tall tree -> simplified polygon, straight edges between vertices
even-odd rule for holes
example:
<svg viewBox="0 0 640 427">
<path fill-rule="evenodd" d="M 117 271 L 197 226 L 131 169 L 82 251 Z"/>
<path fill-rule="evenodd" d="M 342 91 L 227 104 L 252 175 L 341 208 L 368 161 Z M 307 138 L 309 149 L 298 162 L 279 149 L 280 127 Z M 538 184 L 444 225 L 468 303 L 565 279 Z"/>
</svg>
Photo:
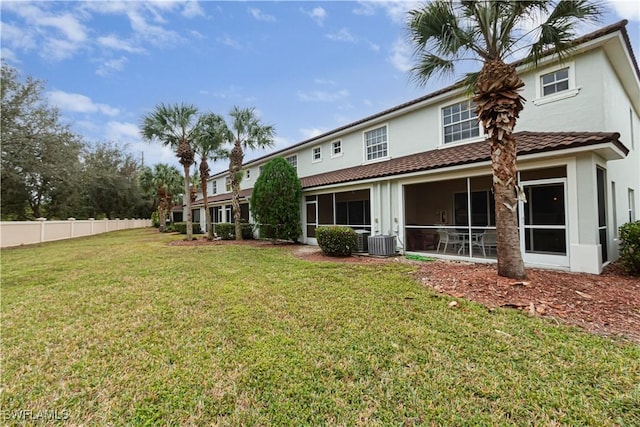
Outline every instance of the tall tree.
<svg viewBox="0 0 640 427">
<path fill-rule="evenodd" d="M 154 195 L 155 203 L 157 210 L 160 224 L 159 231 L 164 232 L 166 227 L 167 216 L 170 212 L 173 205 L 175 195 L 180 192 L 183 185 L 183 178 L 178 169 L 167 164 L 156 164 L 152 169 L 147 167 L 141 176 L 141 185 L 144 190 L 149 191 Z"/>
<path fill-rule="evenodd" d="M 79 155 L 84 144 L 80 137 L 71 131 L 69 125 L 61 123 L 58 110 L 48 105 L 43 96 L 44 83 L 29 77 L 22 81 L 16 70 L 2 62 L 0 82 L 1 102 L 0 128 L 1 140 L 1 207 L 3 219 L 23 219 L 46 216 L 57 217 L 76 216 L 80 166 Z"/>
<path fill-rule="evenodd" d="M 282 239 L 296 241 L 301 234 L 300 207 L 302 192 L 302 187 L 295 168 L 282 157 L 278 157 L 266 163 L 254 186 L 250 203 L 251 211 L 260 228 L 261 237 L 271 238 L 275 240 Z"/>
<path fill-rule="evenodd" d="M 519 94 L 524 84 L 513 66 L 506 61 L 525 46 L 529 49 L 523 63 L 535 66 L 544 55 L 554 53 L 562 58 L 570 53 L 578 24 L 584 21 L 596 21 L 601 13 L 600 7 L 588 0 L 536 1 L 457 1 L 435 0 L 409 12 L 408 27 L 411 41 L 416 49 L 417 64 L 412 70 L 419 83 L 425 84 L 433 74 L 453 72 L 458 61 L 473 58 L 483 63 L 479 74 L 468 74 L 465 79 L 473 98 L 479 120 L 491 145 L 492 170 L 494 187 L 497 237 L 498 275 L 523 279 L 526 275 L 519 243 L 517 215 L 519 189 L 516 172 L 516 142 L 512 134 L 525 99 Z"/>
<path fill-rule="evenodd" d="M 195 154 L 191 145 L 194 131 L 198 122 L 197 116 L 198 112 L 197 108 L 192 105 L 182 104 L 166 105 L 162 103 L 156 106 L 155 110 L 144 117 L 141 129 L 142 137 L 149 142 L 156 141 L 175 150 L 180 163 L 184 169 L 184 191 L 185 215 L 187 226 L 186 240 L 193 240 L 193 233 L 190 190 L 190 169 L 195 160 Z"/>
<path fill-rule="evenodd" d="M 244 155 L 247 150 L 254 150 L 273 146 L 273 140 L 275 133 L 273 125 L 264 125 L 256 115 L 254 108 L 241 108 L 234 106 L 230 113 L 232 120 L 231 127 L 233 146 L 229 154 L 229 175 L 231 183 L 232 193 L 232 202 L 236 240 L 242 240 L 242 235 L 240 201 L 240 185 L 243 174 L 242 167 L 244 160 Z"/>
<path fill-rule="evenodd" d="M 201 116 L 194 137 L 194 149 L 200 160 L 199 170 L 200 182 L 204 205 L 208 240 L 213 240 L 213 231 L 211 214 L 208 203 L 207 182 L 210 176 L 210 168 L 208 162 L 210 159 L 215 161 L 227 156 L 223 148 L 224 143 L 233 139 L 224 119 L 221 116 L 211 113 Z"/>
</svg>

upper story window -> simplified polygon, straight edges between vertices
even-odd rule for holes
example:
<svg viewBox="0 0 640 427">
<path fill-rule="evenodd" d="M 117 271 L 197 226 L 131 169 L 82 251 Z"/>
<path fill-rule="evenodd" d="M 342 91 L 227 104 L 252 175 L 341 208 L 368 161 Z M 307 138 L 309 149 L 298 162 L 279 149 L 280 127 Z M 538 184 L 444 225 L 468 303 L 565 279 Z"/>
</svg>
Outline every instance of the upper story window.
<svg viewBox="0 0 640 427">
<path fill-rule="evenodd" d="M 480 136 L 480 128 L 476 113 L 474 112 L 475 108 L 475 104 L 469 100 L 467 100 L 442 108 L 444 144 L 450 143 Z"/>
<path fill-rule="evenodd" d="M 318 162 L 322 160 L 322 158 L 321 147 L 314 147 L 312 151 L 312 161 L 314 162 Z"/>
<path fill-rule="evenodd" d="M 216 194 L 217 192 L 217 182 L 218 181 L 214 180 L 212 182 L 212 194 Z"/>
<path fill-rule="evenodd" d="M 336 157 L 342 155 L 342 144 L 341 140 L 337 140 L 339 141 L 334 141 L 332 144 L 332 150 L 331 155 L 332 157 Z"/>
<path fill-rule="evenodd" d="M 231 179 L 228 175 L 225 180 L 225 184 L 226 190 L 227 192 L 231 191 Z"/>
<path fill-rule="evenodd" d="M 260 176 L 262 174 L 264 169 L 264 165 L 260 165 L 262 166 L 259 166 L 259 172 Z"/>
<path fill-rule="evenodd" d="M 533 104 L 537 106 L 575 96 L 579 93 L 580 88 L 576 86 L 575 75 L 575 65 L 573 61 L 568 63 L 558 64 L 552 67 L 546 68 L 537 73 L 535 78 L 536 90 L 536 99 L 533 100 Z"/>
<path fill-rule="evenodd" d="M 371 130 L 364 133 L 366 153 L 366 159 L 367 161 L 383 158 L 388 156 L 387 127 L 383 125 L 382 127 Z"/>
<path fill-rule="evenodd" d="M 245 175 L 246 179 L 250 179 L 251 178 L 250 169 L 247 169 Z"/>
<path fill-rule="evenodd" d="M 293 156 L 286 157 L 285 160 L 288 161 L 297 171 L 297 155 L 293 155 Z"/>
<path fill-rule="evenodd" d="M 548 96 L 560 92 L 565 91 L 569 89 L 569 69 L 568 67 L 546 74 L 545 74 L 540 77 L 541 81 L 542 96 Z"/>
</svg>

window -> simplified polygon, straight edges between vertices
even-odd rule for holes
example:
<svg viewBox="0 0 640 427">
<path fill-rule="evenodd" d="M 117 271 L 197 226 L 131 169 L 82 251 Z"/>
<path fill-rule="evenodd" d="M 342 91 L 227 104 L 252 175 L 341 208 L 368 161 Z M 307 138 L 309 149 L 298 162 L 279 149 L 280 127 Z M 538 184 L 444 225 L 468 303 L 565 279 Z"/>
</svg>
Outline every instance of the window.
<svg viewBox="0 0 640 427">
<path fill-rule="evenodd" d="M 218 181 L 214 180 L 212 182 L 212 194 L 214 194 L 214 196 L 217 192 L 217 182 Z"/>
<path fill-rule="evenodd" d="M 365 138 L 366 160 L 372 160 L 387 157 L 388 153 L 387 146 L 387 130 L 386 126 L 381 127 L 364 133 Z"/>
<path fill-rule="evenodd" d="M 321 149 L 321 147 L 314 147 L 312 151 L 312 156 L 313 162 L 318 162 L 322 160 Z"/>
<path fill-rule="evenodd" d="M 284 160 L 288 161 L 297 171 L 297 155 L 293 155 L 293 156 L 288 157 Z"/>
<path fill-rule="evenodd" d="M 617 210 L 616 191 L 616 187 L 615 182 L 611 181 L 611 196 L 613 212 L 613 232 L 615 237 L 618 237 L 618 229 Z"/>
<path fill-rule="evenodd" d="M 226 177 L 225 184 L 226 190 L 227 192 L 231 191 L 231 181 L 230 177 Z"/>
<path fill-rule="evenodd" d="M 246 173 L 245 175 L 246 179 L 250 179 L 250 169 L 248 169 L 247 168 Z"/>
<path fill-rule="evenodd" d="M 332 157 L 336 157 L 342 155 L 342 144 L 340 140 L 336 141 L 335 140 L 332 144 Z"/>
<path fill-rule="evenodd" d="M 635 141 L 634 122 L 634 115 L 632 107 L 631 109 L 630 107 L 629 112 L 630 127 L 631 141 L 631 148 L 635 148 Z"/>
<path fill-rule="evenodd" d="M 545 74 L 540 77 L 541 80 L 542 96 L 547 96 L 564 91 L 569 90 L 569 69 L 568 67 L 546 74 Z"/>
<path fill-rule="evenodd" d="M 442 108 L 444 144 L 480 136 L 480 128 L 476 113 L 474 111 L 476 106 L 469 100 Z"/>
<path fill-rule="evenodd" d="M 635 205 L 635 201 L 634 190 L 630 188 L 628 190 L 629 216 L 629 221 L 633 223 L 636 219 Z"/>
<path fill-rule="evenodd" d="M 264 165 L 260 165 L 262 166 L 259 166 L 259 172 L 260 176 L 262 174 L 264 169 Z"/>
</svg>

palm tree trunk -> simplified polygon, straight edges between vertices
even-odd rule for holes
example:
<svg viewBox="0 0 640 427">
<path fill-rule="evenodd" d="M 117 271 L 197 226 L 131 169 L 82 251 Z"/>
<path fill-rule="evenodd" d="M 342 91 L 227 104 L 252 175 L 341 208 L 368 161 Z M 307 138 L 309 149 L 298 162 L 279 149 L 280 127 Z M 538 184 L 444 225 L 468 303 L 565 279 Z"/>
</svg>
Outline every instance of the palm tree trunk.
<svg viewBox="0 0 640 427">
<path fill-rule="evenodd" d="M 242 233 L 241 219 L 240 202 L 240 170 L 242 166 L 243 156 L 242 148 L 239 140 L 236 141 L 230 155 L 230 175 L 232 191 L 232 202 L 235 231 L 235 240 L 243 240 Z"/>
<path fill-rule="evenodd" d="M 191 209 L 190 184 L 190 167 L 187 165 L 183 165 L 185 177 L 185 187 L 183 199 L 185 203 L 186 233 L 186 240 L 190 241 L 193 240 L 192 212 Z"/>
<path fill-rule="evenodd" d="M 208 173 L 203 175 L 202 169 L 203 169 L 201 165 L 201 184 L 203 200 L 204 205 L 206 222 L 207 232 L 207 240 L 212 241 L 213 239 L 213 230 L 211 214 L 208 203 L 207 186 Z"/>
<path fill-rule="evenodd" d="M 524 85 L 513 66 L 505 63 L 501 60 L 486 60 L 478 77 L 474 100 L 479 119 L 483 126 L 491 144 L 493 184 L 495 201 L 497 243 L 498 275 L 518 279 L 526 278 L 526 273 L 519 242 L 519 233 L 517 215 L 518 204 L 517 193 L 516 142 L 512 135 L 519 113 L 523 108 L 523 99 L 518 92 Z"/>
</svg>

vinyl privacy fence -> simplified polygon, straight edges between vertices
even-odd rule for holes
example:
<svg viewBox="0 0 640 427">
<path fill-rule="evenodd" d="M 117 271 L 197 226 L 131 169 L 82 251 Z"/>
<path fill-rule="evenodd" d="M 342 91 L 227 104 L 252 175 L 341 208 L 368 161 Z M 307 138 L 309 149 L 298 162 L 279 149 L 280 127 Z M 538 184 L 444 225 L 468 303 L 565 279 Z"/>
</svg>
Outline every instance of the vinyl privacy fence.
<svg viewBox="0 0 640 427">
<path fill-rule="evenodd" d="M 2 248 L 46 242 L 86 236 L 120 230 L 153 226 L 151 220 L 147 219 L 79 220 L 72 219 L 59 221 L 48 221 L 43 219 L 34 221 L 10 221 L 0 222 L 0 247 Z"/>
</svg>

